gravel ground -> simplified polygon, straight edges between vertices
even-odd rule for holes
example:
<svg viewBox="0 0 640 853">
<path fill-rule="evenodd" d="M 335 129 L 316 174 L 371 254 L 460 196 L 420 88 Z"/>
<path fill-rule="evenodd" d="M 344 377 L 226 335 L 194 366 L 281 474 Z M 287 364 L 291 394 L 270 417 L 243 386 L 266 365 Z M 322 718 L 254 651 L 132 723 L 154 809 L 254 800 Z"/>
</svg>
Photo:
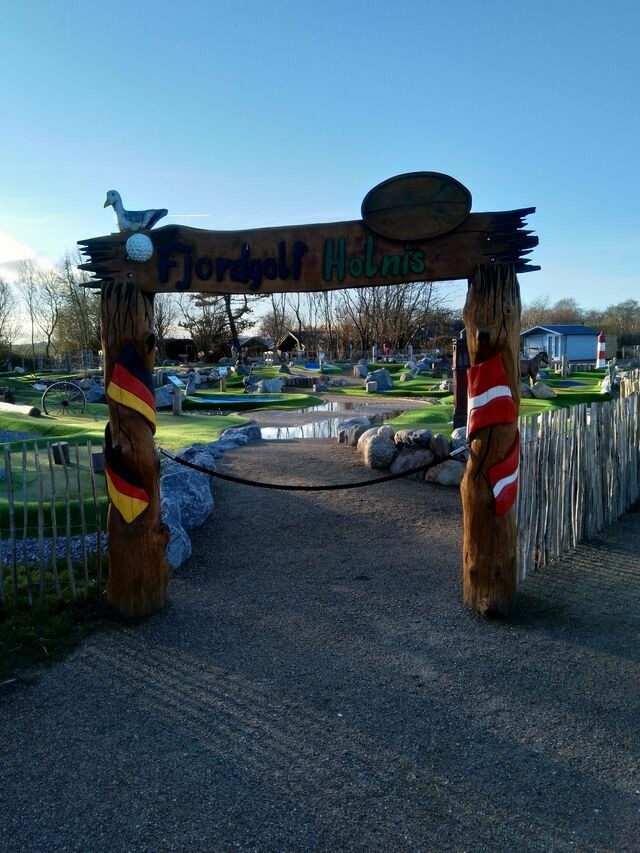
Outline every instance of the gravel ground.
<svg viewBox="0 0 640 853">
<path fill-rule="evenodd" d="M 354 492 L 296 493 L 257 490 L 216 481 L 216 513 L 193 537 L 194 555 L 171 581 L 169 607 L 141 624 L 105 629 L 35 684 L 0 687 L 0 849 L 10 851 L 424 851 L 640 851 L 640 607 L 640 514 L 629 514 L 606 535 L 528 581 L 519 595 L 516 617 L 492 623 L 465 611 L 460 602 L 461 515 L 457 491 L 403 480 Z M 351 449 L 326 440 L 259 443 L 223 456 L 224 470 L 266 481 L 330 483 L 364 477 Z"/>
</svg>

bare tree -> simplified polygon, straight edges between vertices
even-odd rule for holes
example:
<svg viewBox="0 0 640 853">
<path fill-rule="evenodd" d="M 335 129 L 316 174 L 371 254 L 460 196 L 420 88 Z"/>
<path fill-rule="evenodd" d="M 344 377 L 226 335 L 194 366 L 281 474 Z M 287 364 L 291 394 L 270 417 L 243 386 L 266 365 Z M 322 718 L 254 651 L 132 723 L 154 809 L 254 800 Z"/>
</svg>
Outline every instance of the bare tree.
<svg viewBox="0 0 640 853">
<path fill-rule="evenodd" d="M 157 358 L 162 362 L 166 357 L 166 352 L 165 341 L 171 330 L 177 323 L 179 315 L 179 307 L 176 301 L 174 294 L 168 293 L 156 293 L 154 299 L 154 329 L 156 337 L 157 349 Z"/>
<path fill-rule="evenodd" d="M 22 301 L 28 315 L 30 328 L 30 343 L 33 366 L 35 370 L 36 355 L 35 350 L 35 335 L 37 308 L 37 294 L 39 269 L 36 260 L 32 258 L 26 258 L 17 262 L 16 267 L 16 283 L 19 289 Z"/>
<path fill-rule="evenodd" d="M 186 330 L 195 343 L 198 353 L 202 352 L 205 356 L 221 346 L 225 339 L 226 316 L 224 302 L 220 297 L 209 294 L 194 293 L 181 295 L 179 301 L 179 307 L 181 318 L 179 325 Z"/>
<path fill-rule="evenodd" d="M 11 345 L 15 339 L 16 335 L 16 327 L 18 323 L 16 315 L 17 307 L 17 302 L 13 291 L 10 284 L 0 276 L 0 341 Z"/>
<path fill-rule="evenodd" d="M 292 327 L 294 323 L 293 316 L 286 311 L 286 299 L 284 294 L 270 294 L 271 308 L 262 318 L 260 329 L 262 334 L 270 337 L 276 345 Z"/>
<path fill-rule="evenodd" d="M 33 307 L 36 325 L 45 338 L 45 356 L 48 360 L 51 356 L 51 352 L 53 337 L 61 320 L 64 306 L 64 294 L 59 274 L 56 270 L 39 270 L 36 279 L 35 299 L 33 303 Z"/>
<path fill-rule="evenodd" d="M 83 263 L 80 254 L 67 252 L 56 266 L 63 294 L 63 304 L 60 321 L 56 329 L 56 346 L 59 351 L 83 349 L 96 351 L 101 349 L 101 316 L 99 292 L 87 284 L 91 281 L 89 274 L 78 269 L 78 264 Z"/>
</svg>

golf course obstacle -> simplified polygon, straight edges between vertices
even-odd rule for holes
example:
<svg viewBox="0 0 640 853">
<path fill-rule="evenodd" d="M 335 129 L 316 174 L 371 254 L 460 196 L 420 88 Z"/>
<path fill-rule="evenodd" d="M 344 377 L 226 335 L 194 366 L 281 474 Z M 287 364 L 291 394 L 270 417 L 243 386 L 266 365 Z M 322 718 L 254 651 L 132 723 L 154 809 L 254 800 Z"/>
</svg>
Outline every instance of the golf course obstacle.
<svg viewBox="0 0 640 853">
<path fill-rule="evenodd" d="M 372 188 L 362 203 L 362 220 L 239 231 L 207 231 L 173 224 L 147 232 L 150 211 L 124 211 L 118 222 L 121 232 L 78 242 L 88 261 L 80 266 L 94 277 L 87 285 L 101 288 L 103 345 L 109 416 L 105 437 L 105 464 L 110 500 L 108 601 L 128 616 L 144 616 L 164 606 L 168 571 L 164 552 L 167 536 L 160 514 L 158 457 L 154 443 L 155 409 L 151 378 L 156 341 L 153 332 L 154 293 L 197 292 L 231 294 L 306 292 L 428 281 L 470 280 L 471 303 L 465 319 L 472 367 L 500 352 L 510 372 L 510 340 L 519 336 L 520 304 L 517 273 L 536 270 L 527 257 L 539 239 L 523 226 L 533 207 L 495 213 L 471 213 L 471 194 L 457 180 L 437 172 L 415 172 L 394 177 Z M 516 536 L 501 537 L 511 505 L 502 513 L 505 497 L 513 492 L 512 483 L 497 494 L 487 492 L 485 464 L 478 462 L 464 492 L 465 534 L 465 602 L 483 612 L 505 611 L 515 588 Z M 491 570 L 480 569 L 479 553 L 489 539 L 493 542 L 488 560 L 499 566 L 500 582 L 496 591 Z M 471 336 L 495 326 L 493 348 L 471 343 Z M 472 455 L 485 447 L 484 425 L 472 442 Z M 503 348 L 500 326 L 509 320 L 509 347 Z M 509 462 L 518 454 L 513 442 L 509 449 Z M 511 421 L 500 445 L 514 432 Z M 481 536 L 480 518 L 486 526 Z"/>
</svg>

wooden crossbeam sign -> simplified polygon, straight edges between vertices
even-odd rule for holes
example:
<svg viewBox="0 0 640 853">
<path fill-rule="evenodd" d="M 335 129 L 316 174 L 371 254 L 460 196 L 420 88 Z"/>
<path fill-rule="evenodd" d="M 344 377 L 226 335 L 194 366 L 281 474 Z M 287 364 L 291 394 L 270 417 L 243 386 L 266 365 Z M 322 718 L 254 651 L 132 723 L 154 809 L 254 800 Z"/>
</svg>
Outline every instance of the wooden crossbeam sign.
<svg viewBox="0 0 640 853">
<path fill-rule="evenodd" d="M 129 231 L 83 240 L 79 244 L 89 261 L 80 266 L 94 276 L 94 285 L 107 280 L 134 281 L 145 292 L 193 292 L 234 294 L 318 291 L 422 281 L 440 281 L 470 278 L 479 265 L 512 264 L 518 273 L 540 268 L 529 264 L 527 257 L 539 241 L 524 225 L 525 219 L 535 208 L 489 213 L 469 213 L 472 198 L 466 189 L 451 177 L 430 172 L 418 172 L 389 179 L 368 193 L 362 205 L 363 220 L 234 231 L 210 231 L 172 224 L 146 233 L 153 245 L 152 257 L 143 263 L 129 258 L 126 247 Z"/>
<path fill-rule="evenodd" d="M 319 291 L 426 281 L 471 280 L 465 316 L 474 382 L 483 386 L 475 402 L 483 399 L 486 370 L 481 363 L 492 355 L 500 375 L 511 375 L 519 337 L 519 287 L 515 273 L 540 269 L 527 261 L 538 240 L 525 226 L 525 218 L 536 210 L 532 207 L 503 212 L 471 213 L 471 193 L 455 179 L 433 171 L 399 175 L 376 186 L 363 199 L 362 220 L 237 231 L 206 231 L 174 224 L 142 233 L 122 232 L 78 242 L 88 260 L 79 267 L 93 275 L 87 285 L 101 287 L 103 349 L 105 353 L 105 385 L 111 389 L 106 443 L 110 459 L 109 564 L 108 599 L 126 615 L 141 616 L 163 607 L 168 571 L 164 550 L 168 533 L 160 518 L 159 467 L 153 440 L 155 421 L 151 383 L 155 342 L 153 331 L 153 294 L 177 292 L 236 294 Z M 514 439 L 517 402 L 511 403 L 507 425 L 499 411 L 490 423 L 476 422 L 470 461 L 463 489 L 464 537 L 464 602 L 484 613 L 506 612 L 515 587 L 515 531 L 511 502 L 516 491 L 517 445 Z M 507 313 L 509 317 L 507 342 L 502 340 Z M 517 387 L 509 395 L 517 401 Z M 491 449 L 491 467 L 485 470 Z M 491 353 L 484 339 L 491 339 Z"/>
</svg>

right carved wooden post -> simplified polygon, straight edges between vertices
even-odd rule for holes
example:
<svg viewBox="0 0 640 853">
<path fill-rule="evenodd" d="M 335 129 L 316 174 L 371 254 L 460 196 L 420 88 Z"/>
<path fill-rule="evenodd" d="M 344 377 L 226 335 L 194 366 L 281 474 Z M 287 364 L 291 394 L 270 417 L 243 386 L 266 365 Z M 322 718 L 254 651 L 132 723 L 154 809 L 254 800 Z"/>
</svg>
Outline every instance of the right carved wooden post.
<svg viewBox="0 0 640 853">
<path fill-rule="evenodd" d="M 517 420 L 520 396 L 519 385 L 520 290 L 514 268 L 507 265 L 480 266 L 471 280 L 463 313 L 470 361 L 467 435 L 470 445 L 470 454 L 461 488 L 463 512 L 463 595 L 465 604 L 486 616 L 503 616 L 507 614 L 515 597 L 517 572 L 517 533 L 514 503 L 516 495 L 519 459 L 519 438 Z"/>
</svg>

